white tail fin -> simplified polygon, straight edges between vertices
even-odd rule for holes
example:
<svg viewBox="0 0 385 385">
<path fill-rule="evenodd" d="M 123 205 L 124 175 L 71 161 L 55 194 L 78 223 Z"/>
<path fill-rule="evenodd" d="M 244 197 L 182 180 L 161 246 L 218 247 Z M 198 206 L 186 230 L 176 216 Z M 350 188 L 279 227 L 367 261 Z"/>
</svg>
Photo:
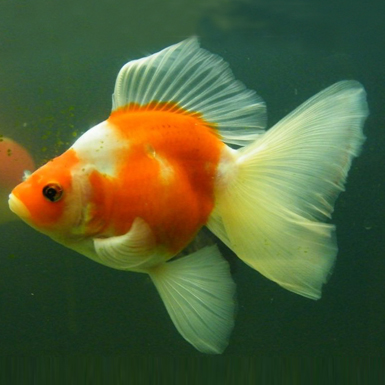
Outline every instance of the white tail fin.
<svg viewBox="0 0 385 385">
<path fill-rule="evenodd" d="M 182 258 L 164 264 L 150 271 L 150 275 L 164 302 L 167 310 L 179 333 L 198 350 L 205 353 L 222 353 L 228 344 L 228 340 L 234 324 L 235 301 L 234 303 L 235 285 L 231 277 L 227 262 L 222 258 L 216 246 L 210 246 Z"/>
<path fill-rule="evenodd" d="M 364 139 L 362 127 L 368 113 L 363 86 L 354 81 L 342 81 L 324 90 L 306 102 L 250 145 L 236 152 L 236 178 L 222 191 L 218 191 L 215 209 L 207 226 L 230 247 L 241 259 L 267 277 L 289 290 L 312 299 L 320 298 L 322 285 L 326 281 L 337 254 L 333 225 L 321 222 L 331 216 L 335 200 L 343 187 L 353 157 L 358 155 Z"/>
</svg>

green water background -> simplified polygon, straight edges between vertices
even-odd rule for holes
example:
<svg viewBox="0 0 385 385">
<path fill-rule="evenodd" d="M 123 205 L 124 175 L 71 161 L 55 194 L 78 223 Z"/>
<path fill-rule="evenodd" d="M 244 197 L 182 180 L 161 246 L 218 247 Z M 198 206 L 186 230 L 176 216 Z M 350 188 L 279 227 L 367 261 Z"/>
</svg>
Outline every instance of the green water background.
<svg viewBox="0 0 385 385">
<path fill-rule="evenodd" d="M 119 68 L 129 60 L 151 53 L 194 34 L 200 36 L 203 46 L 224 57 L 230 64 L 237 78 L 259 93 L 267 103 L 270 126 L 315 93 L 338 80 L 356 79 L 362 82 L 367 90 L 371 114 L 365 128 L 367 138 L 362 155 L 354 163 L 348 179 L 347 191 L 338 198 L 333 220 L 336 224 L 340 251 L 335 269 L 320 301 L 314 302 L 285 291 L 246 266 L 227 249 L 221 248 L 231 261 L 239 305 L 235 328 L 225 355 L 274 355 L 285 354 L 308 355 L 383 355 L 385 350 L 384 147 L 385 143 L 384 96 L 384 2 L 372 2 L 367 5 L 349 1 L 253 1 L 196 0 L 186 1 L 114 1 L 110 0 L 22 1 L 0 1 L 0 133 L 17 140 L 30 150 L 39 164 L 63 151 L 80 134 L 109 115 L 114 81 Z M 177 333 L 153 285 L 146 276 L 116 271 L 97 264 L 57 244 L 18 221 L 0 227 L 0 354 L 36 354 L 99 353 L 103 354 L 200 355 Z"/>
</svg>

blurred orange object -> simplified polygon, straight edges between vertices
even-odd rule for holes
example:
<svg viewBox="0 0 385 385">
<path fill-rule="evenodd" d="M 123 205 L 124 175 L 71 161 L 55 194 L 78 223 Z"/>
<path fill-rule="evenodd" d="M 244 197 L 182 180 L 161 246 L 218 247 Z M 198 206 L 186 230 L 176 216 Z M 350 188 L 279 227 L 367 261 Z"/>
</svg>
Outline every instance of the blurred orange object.
<svg viewBox="0 0 385 385">
<path fill-rule="evenodd" d="M 8 195 L 15 186 L 22 181 L 23 175 L 26 170 L 31 171 L 35 170 L 35 164 L 30 154 L 21 145 L 10 139 L 0 136 L 0 224 L 8 222 L 12 220 L 16 220 L 17 216 L 10 211 L 8 205 Z"/>
</svg>

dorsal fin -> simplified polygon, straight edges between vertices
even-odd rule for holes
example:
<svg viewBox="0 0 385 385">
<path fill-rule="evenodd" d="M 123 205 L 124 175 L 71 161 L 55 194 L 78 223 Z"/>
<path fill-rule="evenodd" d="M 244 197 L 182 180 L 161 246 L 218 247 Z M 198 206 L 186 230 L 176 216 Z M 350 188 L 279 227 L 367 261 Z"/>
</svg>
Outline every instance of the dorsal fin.
<svg viewBox="0 0 385 385">
<path fill-rule="evenodd" d="M 174 102 L 186 112 L 199 112 L 207 122 L 217 126 L 224 142 L 243 146 L 255 140 L 257 136 L 263 132 L 266 122 L 266 111 L 264 102 L 254 91 L 246 89 L 245 85 L 235 79 L 227 63 L 221 58 L 200 47 L 196 37 L 192 37 L 152 55 L 144 58 L 128 62 L 119 72 L 116 82 L 113 97 L 113 110 L 135 103 L 141 105 L 147 105 L 156 108 L 157 103 Z"/>
</svg>

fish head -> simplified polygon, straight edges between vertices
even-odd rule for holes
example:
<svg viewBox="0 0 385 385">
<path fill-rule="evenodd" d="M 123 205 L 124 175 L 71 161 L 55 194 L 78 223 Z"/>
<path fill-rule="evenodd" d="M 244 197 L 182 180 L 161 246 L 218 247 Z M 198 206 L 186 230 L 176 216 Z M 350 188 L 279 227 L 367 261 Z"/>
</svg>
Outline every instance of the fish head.
<svg viewBox="0 0 385 385">
<path fill-rule="evenodd" d="M 86 184 L 79 182 L 78 172 L 74 172 L 80 168 L 79 162 L 74 151 L 70 149 L 60 156 L 48 162 L 26 178 L 25 180 L 14 188 L 9 196 L 9 206 L 11 210 L 30 226 L 43 233 L 57 239 L 62 239 L 74 237 L 79 233 L 78 229 L 82 222 L 83 208 L 85 204 L 87 188 Z"/>
</svg>

